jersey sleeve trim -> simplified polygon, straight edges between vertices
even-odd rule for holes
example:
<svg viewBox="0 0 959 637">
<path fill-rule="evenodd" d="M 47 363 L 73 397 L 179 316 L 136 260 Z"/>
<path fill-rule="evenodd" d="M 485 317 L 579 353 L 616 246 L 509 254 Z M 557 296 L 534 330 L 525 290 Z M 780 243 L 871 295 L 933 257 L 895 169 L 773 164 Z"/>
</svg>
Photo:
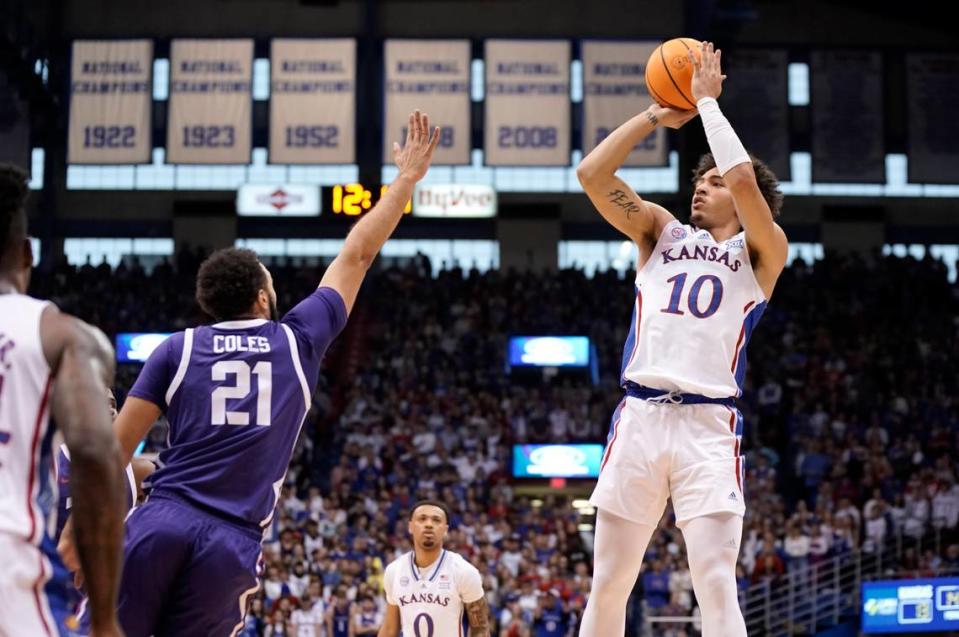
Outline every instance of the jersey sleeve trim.
<svg viewBox="0 0 959 637">
<path fill-rule="evenodd" d="M 295 336 L 291 328 L 288 325 L 280 323 L 288 339 L 294 368 L 303 393 L 305 410 L 309 411 L 311 403 L 311 392 L 304 373 L 300 359 L 298 347 Z"/>
<path fill-rule="evenodd" d="M 126 477 L 128 482 L 128 486 L 130 490 L 130 494 L 129 508 L 127 514 L 128 517 L 137 503 L 137 486 L 134 472 L 132 462 L 126 466 L 125 471 Z"/>
<path fill-rule="evenodd" d="M 184 331 L 184 338 L 183 347 L 179 364 L 177 371 L 165 395 L 165 401 L 168 408 L 172 399 L 186 375 L 190 359 L 192 349 L 194 332 L 194 328 L 189 328 Z"/>
</svg>

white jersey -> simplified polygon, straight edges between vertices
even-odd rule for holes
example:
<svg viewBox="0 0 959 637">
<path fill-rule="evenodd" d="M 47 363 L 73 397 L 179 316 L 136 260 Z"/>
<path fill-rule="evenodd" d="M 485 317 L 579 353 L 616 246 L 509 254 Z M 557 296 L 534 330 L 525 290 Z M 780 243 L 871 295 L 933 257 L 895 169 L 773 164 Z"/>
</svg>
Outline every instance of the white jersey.
<svg viewBox="0 0 959 637">
<path fill-rule="evenodd" d="M 48 531 L 47 525 L 55 522 L 53 512 L 57 502 L 51 450 L 53 433 L 49 420 L 49 400 L 52 378 L 51 371 L 44 355 L 40 337 L 40 317 L 49 303 L 18 294 L 2 294 L 0 298 L 0 534 L 13 537 L 39 547 Z"/>
<path fill-rule="evenodd" d="M 745 376 L 747 343 L 766 306 L 766 299 L 755 277 L 742 232 L 718 244 L 710 234 L 674 220 L 666 225 L 648 260 L 637 273 L 634 312 L 623 356 L 622 380 L 652 388 L 722 398 L 741 395 Z"/>
<path fill-rule="evenodd" d="M 406 553 L 388 565 L 383 576 L 386 599 L 389 604 L 398 606 L 400 610 L 402 633 L 404 637 L 456 637 L 462 635 L 464 604 L 475 602 L 483 597 L 482 579 L 478 570 L 457 553 L 443 550 L 435 563 L 424 568 L 418 568 L 415 564 L 413 552 Z"/>
<path fill-rule="evenodd" d="M 56 482 L 53 475 L 52 448 L 52 428 L 49 418 L 49 403 L 52 375 L 44 355 L 40 338 L 40 321 L 42 313 L 49 303 L 16 294 L 0 294 L 0 554 L 5 562 L 0 577 L 0 635 L 44 635 L 59 634 L 60 620 L 64 615 L 66 572 L 58 558 L 52 538 L 55 532 Z"/>
</svg>

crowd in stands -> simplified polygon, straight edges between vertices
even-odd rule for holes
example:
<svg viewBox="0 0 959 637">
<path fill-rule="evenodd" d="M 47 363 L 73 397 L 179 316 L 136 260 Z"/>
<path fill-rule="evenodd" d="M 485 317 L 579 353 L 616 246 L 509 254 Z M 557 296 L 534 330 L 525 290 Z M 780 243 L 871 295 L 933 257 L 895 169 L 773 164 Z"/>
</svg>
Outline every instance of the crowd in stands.
<svg viewBox="0 0 959 637">
<path fill-rule="evenodd" d="M 590 589 L 591 510 L 573 507 L 576 492 L 535 494 L 511 478 L 511 445 L 516 442 L 604 441 L 612 411 L 622 397 L 617 377 L 633 299 L 632 274 L 598 273 L 592 279 L 575 270 L 544 274 L 446 269 L 434 278 L 424 258 L 371 272 L 347 329 L 332 349 L 281 495 L 271 536 L 265 543 L 263 585 L 255 595 L 243 635 L 368 635 L 383 612 L 382 576 L 386 564 L 411 548 L 406 526 L 410 503 L 422 498 L 443 499 L 454 511 L 446 547 L 465 555 L 481 572 L 498 635 L 548 637 L 574 635 Z M 744 397 L 747 511 L 737 577 L 744 590 L 752 584 L 789 579 L 790 574 L 850 551 L 878 552 L 891 540 L 905 538 L 897 573 L 919 577 L 959 570 L 959 403 L 955 360 L 959 360 L 959 287 L 948 282 L 944 265 L 930 259 L 828 257 L 812 265 L 798 260 L 786 269 L 749 347 L 749 372 Z M 31 293 L 47 297 L 112 334 L 121 331 L 174 331 L 204 319 L 191 296 L 200 254 L 188 252 L 147 272 L 135 262 L 116 268 L 59 264 L 35 275 Z M 697 612 L 681 536 L 668 510 L 651 544 L 630 605 L 628 634 L 639 634 L 643 615 L 688 616 Z M 585 376 L 523 377 L 503 371 L 507 337 L 517 334 L 587 334 L 596 346 L 601 365 L 598 385 Z M 320 271 L 290 263 L 271 264 L 282 313 L 317 285 Z M 131 366 L 117 376 L 121 397 L 137 373 Z M 673 637 L 697 630 L 692 623 L 656 631 Z M 160 428 L 150 436 L 157 445 L 165 438 Z M 343 623 L 354 623 L 353 633 L 341 632 Z"/>
</svg>

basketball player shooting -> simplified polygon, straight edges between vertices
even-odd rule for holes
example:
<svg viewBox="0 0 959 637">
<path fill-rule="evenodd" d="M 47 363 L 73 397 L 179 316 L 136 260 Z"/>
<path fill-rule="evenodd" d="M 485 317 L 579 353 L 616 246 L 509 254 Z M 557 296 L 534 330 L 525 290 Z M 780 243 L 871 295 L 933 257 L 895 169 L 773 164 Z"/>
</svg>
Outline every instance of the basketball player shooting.
<svg viewBox="0 0 959 637">
<path fill-rule="evenodd" d="M 270 523 L 295 442 L 311 402 L 322 359 L 331 341 L 343 328 L 369 266 L 400 221 L 415 184 L 426 174 L 439 138 L 438 127 L 431 136 L 427 115 L 411 114 L 405 146 L 393 145 L 399 175 L 374 209 L 358 221 L 345 240 L 342 250 L 327 269 L 317 289 L 279 320 L 271 274 L 250 250 L 224 249 L 212 254 L 201 266 L 197 276 L 197 301 L 217 323 L 174 333 L 151 354 L 114 423 L 124 463 L 129 462 L 137 445 L 162 412 L 170 422 L 169 448 L 160 453 L 157 471 L 151 477 L 151 496 L 128 517 L 118 609 L 120 622 L 128 637 L 203 637 L 235 634 L 242 626 L 248 598 L 258 589 L 257 571 L 263 533 Z"/>
<path fill-rule="evenodd" d="M 465 610 L 470 628 L 468 637 L 490 637 L 489 609 L 484 594 L 481 575 L 477 569 L 459 554 L 443 549 L 443 543 L 448 531 L 449 513 L 445 505 L 435 501 L 422 501 L 415 503 L 411 511 L 408 529 L 413 539 L 414 550 L 403 555 L 388 565 L 384 573 L 384 589 L 388 605 L 384 622 L 377 637 L 399 637 L 401 629 L 403 637 L 442 637 L 462 635 L 463 614 Z"/>
<path fill-rule="evenodd" d="M 593 584 L 579 635 L 587 637 L 611 637 L 624 635 L 626 602 L 638 575 L 645 551 L 670 497 L 685 542 L 705 637 L 745 637 L 746 629 L 738 603 L 735 575 L 745 509 L 742 483 L 744 472 L 740 449 L 742 418 L 733 401 L 742 391 L 745 374 L 745 348 L 775 286 L 787 256 L 787 237 L 774 221 L 783 200 L 774 174 L 761 162 L 751 158 L 717 104 L 723 81 L 719 51 L 704 41 L 700 60 L 689 53 L 694 69 L 691 89 L 698 110 L 680 111 L 653 105 L 618 128 L 583 160 L 577 172 L 586 193 L 604 218 L 638 245 L 635 309 L 623 356 L 621 380 L 627 394 L 614 413 L 600 475 L 590 501 L 597 509 Z M 695 174 L 689 226 L 678 222 L 668 210 L 641 198 L 615 174 L 633 147 L 660 126 L 680 128 L 699 112 L 712 153 L 702 156 Z"/>
</svg>

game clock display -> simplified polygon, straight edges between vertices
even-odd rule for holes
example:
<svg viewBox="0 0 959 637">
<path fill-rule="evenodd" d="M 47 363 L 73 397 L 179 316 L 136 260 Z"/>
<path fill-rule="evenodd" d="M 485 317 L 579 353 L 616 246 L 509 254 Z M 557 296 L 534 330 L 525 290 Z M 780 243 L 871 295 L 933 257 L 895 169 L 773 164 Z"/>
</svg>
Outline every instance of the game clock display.
<svg viewBox="0 0 959 637">
<path fill-rule="evenodd" d="M 323 188 L 324 203 L 323 210 L 330 210 L 333 214 L 351 217 L 357 217 L 371 210 L 387 191 L 390 186 L 386 185 L 368 187 L 359 183 L 351 183 Z M 403 211 L 405 215 L 412 211 L 412 202 L 408 201 Z"/>
<path fill-rule="evenodd" d="M 939 578 L 933 579 L 899 580 L 864 582 L 862 586 L 862 631 L 867 634 L 884 633 L 923 634 L 934 632 L 959 630 L 959 578 Z"/>
</svg>

